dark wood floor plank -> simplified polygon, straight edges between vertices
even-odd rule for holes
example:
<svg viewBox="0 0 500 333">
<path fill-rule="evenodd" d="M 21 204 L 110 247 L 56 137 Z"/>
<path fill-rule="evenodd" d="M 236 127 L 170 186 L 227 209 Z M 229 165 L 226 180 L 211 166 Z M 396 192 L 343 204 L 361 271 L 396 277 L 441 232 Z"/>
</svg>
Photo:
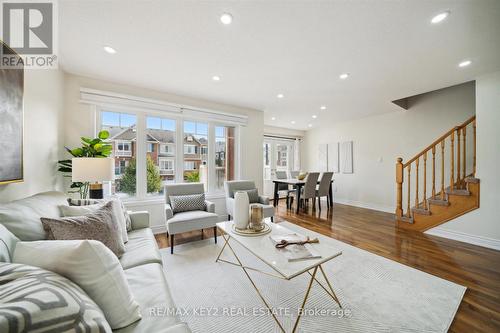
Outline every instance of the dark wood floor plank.
<svg viewBox="0 0 500 333">
<path fill-rule="evenodd" d="M 336 239 L 376 254 L 467 287 L 467 290 L 449 332 L 500 332 L 500 252 L 486 248 L 433 236 L 410 230 L 397 229 L 393 214 L 339 204 L 334 204 L 333 209 L 327 210 L 325 204 L 322 211 L 312 209 L 311 204 L 308 211 L 297 214 L 280 203 L 277 209 L 276 222 L 287 221 Z M 201 239 L 201 232 L 195 231 L 176 236 L 176 245 Z M 157 234 L 156 238 L 160 248 L 169 247 L 167 234 Z M 205 239 L 213 236 L 213 230 L 207 228 L 204 232 Z"/>
</svg>

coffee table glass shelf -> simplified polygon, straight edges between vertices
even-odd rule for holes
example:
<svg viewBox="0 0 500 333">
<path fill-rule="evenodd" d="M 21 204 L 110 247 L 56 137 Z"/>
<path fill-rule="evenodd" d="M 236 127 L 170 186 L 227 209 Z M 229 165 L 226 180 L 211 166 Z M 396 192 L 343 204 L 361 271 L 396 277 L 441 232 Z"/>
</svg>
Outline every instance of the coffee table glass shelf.
<svg viewBox="0 0 500 333">
<path fill-rule="evenodd" d="M 254 271 L 285 280 L 289 280 L 306 273 L 311 276 L 304 297 L 303 301 L 294 324 L 292 332 L 296 331 L 313 283 L 315 282 L 330 295 L 337 304 L 342 308 L 341 304 L 335 293 L 327 276 L 321 265 L 329 261 L 342 254 L 340 250 L 334 246 L 332 242 L 329 242 L 328 238 L 314 232 L 301 228 L 305 231 L 302 236 L 318 237 L 321 242 L 311 245 L 322 258 L 311 259 L 289 262 L 287 258 L 274 246 L 269 237 L 290 234 L 296 232 L 278 224 L 272 223 L 268 224 L 271 230 L 269 233 L 256 237 L 241 236 L 233 231 L 233 221 L 230 221 L 217 223 L 217 227 L 221 232 L 225 242 L 220 252 L 217 257 L 216 262 L 223 262 L 241 267 L 248 279 L 282 331 L 286 331 L 275 315 L 274 312 L 247 271 Z M 272 273 L 244 265 L 240 260 L 237 254 L 232 247 L 230 242 L 236 242 L 271 268 Z M 236 262 L 229 261 L 221 258 L 222 254 L 227 247 L 236 258 Z M 318 272 L 321 273 L 326 282 L 326 286 L 317 279 Z"/>
</svg>

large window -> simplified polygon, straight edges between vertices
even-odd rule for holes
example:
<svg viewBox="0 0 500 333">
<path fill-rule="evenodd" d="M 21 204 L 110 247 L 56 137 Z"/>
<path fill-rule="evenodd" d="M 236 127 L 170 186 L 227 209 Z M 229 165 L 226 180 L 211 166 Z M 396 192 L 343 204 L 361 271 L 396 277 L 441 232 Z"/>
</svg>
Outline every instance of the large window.
<svg viewBox="0 0 500 333">
<path fill-rule="evenodd" d="M 163 193 L 163 188 L 166 183 L 172 183 L 176 181 L 175 172 L 175 150 L 174 150 L 176 139 L 176 121 L 172 119 L 146 116 L 146 138 L 151 148 L 148 149 L 146 162 L 147 178 L 147 193 L 153 195 Z"/>
<path fill-rule="evenodd" d="M 222 190 L 224 187 L 224 181 L 234 179 L 234 160 L 235 162 L 234 153 L 235 152 L 234 145 L 234 135 L 235 131 L 234 127 L 220 126 L 215 126 L 215 171 L 216 177 L 215 190 Z"/>
<path fill-rule="evenodd" d="M 201 182 L 204 186 L 206 192 L 221 192 L 224 187 L 224 181 L 236 179 L 236 127 L 209 122 L 186 120 L 180 115 L 168 113 L 168 116 L 157 113 L 113 111 L 115 110 L 100 110 L 99 117 L 99 129 L 107 129 L 110 133 L 109 141 L 113 144 L 113 156 L 115 160 L 115 182 L 105 187 L 107 195 L 117 195 L 123 197 L 135 197 L 143 199 L 149 196 L 159 196 L 163 193 L 165 184 L 177 182 Z"/>
<path fill-rule="evenodd" d="M 206 192 L 208 189 L 208 127 L 209 127 L 207 123 L 184 121 L 184 173 L 183 177 L 185 182 L 203 182 Z"/>
<path fill-rule="evenodd" d="M 107 192 L 111 195 L 116 195 L 124 197 L 136 195 L 136 157 L 137 153 L 136 146 L 136 131 L 137 117 L 131 114 L 114 112 L 101 112 L 101 129 L 106 130 L 110 133 L 108 141 L 113 145 L 113 150 L 112 155 L 115 160 L 115 182 L 105 186 Z"/>
</svg>

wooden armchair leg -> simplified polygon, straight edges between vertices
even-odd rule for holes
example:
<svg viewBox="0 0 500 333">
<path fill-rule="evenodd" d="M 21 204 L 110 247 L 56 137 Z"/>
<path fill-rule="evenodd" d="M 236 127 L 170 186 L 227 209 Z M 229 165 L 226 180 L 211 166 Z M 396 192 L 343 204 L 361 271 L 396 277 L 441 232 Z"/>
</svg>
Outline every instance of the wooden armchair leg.
<svg viewBox="0 0 500 333">
<path fill-rule="evenodd" d="M 201 240 L 205 239 L 204 238 L 203 228 L 202 230 L 201 228 Z"/>
<path fill-rule="evenodd" d="M 215 226 L 213 227 L 214 235 L 215 244 L 217 244 L 217 227 Z"/>
</svg>

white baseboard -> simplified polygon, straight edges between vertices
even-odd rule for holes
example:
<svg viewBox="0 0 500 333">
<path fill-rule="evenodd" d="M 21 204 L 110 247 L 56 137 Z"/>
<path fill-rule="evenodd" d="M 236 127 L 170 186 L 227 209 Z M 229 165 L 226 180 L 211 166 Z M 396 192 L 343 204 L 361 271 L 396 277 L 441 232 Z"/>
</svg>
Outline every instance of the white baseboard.
<svg viewBox="0 0 500 333">
<path fill-rule="evenodd" d="M 336 203 L 364 208 L 380 211 L 390 213 L 394 213 L 395 211 L 394 207 L 379 204 L 363 202 L 334 197 L 334 203 Z"/>
<path fill-rule="evenodd" d="M 480 246 L 496 250 L 500 250 L 500 240 L 479 236 L 443 229 L 439 227 L 435 227 L 425 232 L 425 234 L 441 237 Z"/>
</svg>

